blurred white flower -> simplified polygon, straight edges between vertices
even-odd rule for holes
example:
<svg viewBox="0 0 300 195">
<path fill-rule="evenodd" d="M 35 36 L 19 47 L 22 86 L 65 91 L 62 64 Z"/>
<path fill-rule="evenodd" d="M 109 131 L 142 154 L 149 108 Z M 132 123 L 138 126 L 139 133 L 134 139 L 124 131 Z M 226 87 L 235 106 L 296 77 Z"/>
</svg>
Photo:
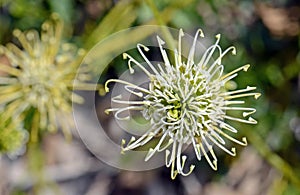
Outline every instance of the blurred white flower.
<svg viewBox="0 0 300 195">
<path fill-rule="evenodd" d="M 72 108 L 72 103 L 83 103 L 83 98 L 73 92 L 73 89 L 88 90 L 93 90 L 90 85 L 86 81 L 90 78 L 87 70 L 79 67 L 82 60 L 85 54 L 84 50 L 78 49 L 72 44 L 62 43 L 63 24 L 57 14 L 53 14 L 50 20 L 46 21 L 41 28 L 41 33 L 35 30 L 30 30 L 23 32 L 16 30 L 12 33 L 18 39 L 21 47 L 9 42 L 6 46 L 0 46 L 0 55 L 4 55 L 7 59 L 9 63 L 8 65 L 0 62 L 0 71 L 3 73 L 0 76 L 0 104 L 4 109 L 2 116 L 2 123 L 13 118 L 24 122 L 25 128 L 30 132 L 30 141 L 37 141 L 40 132 L 45 131 L 55 132 L 60 126 L 66 137 L 70 136 L 69 129 L 73 122 L 71 118 Z"/>
<path fill-rule="evenodd" d="M 105 87 L 106 91 L 109 91 L 108 84 L 112 82 L 124 84 L 127 91 L 141 98 L 141 101 L 133 101 L 123 100 L 121 95 L 112 98 L 113 103 L 123 104 L 128 106 L 112 108 L 105 110 L 108 112 L 114 112 L 114 116 L 119 120 L 127 120 L 131 117 L 121 117 L 120 114 L 125 111 L 134 110 L 138 110 L 142 111 L 144 118 L 150 121 L 151 126 L 147 132 L 137 139 L 133 136 L 129 142 L 125 147 L 125 140 L 122 141 L 123 147 L 123 151 L 133 150 L 144 145 L 154 138 L 160 137 L 156 147 L 150 148 L 145 160 L 149 159 L 157 152 L 166 151 L 166 166 L 171 168 L 171 176 L 174 180 L 177 174 L 188 175 L 192 172 L 195 166 L 191 165 L 189 171 L 185 172 L 184 168 L 187 156 L 182 155 L 183 148 L 192 144 L 198 161 L 203 155 L 213 170 L 217 170 L 217 158 L 213 149 L 213 145 L 217 146 L 225 152 L 233 156 L 237 155 L 234 147 L 228 149 L 226 146 L 228 140 L 243 146 L 247 146 L 247 141 L 244 136 L 241 141 L 232 137 L 229 133 L 237 133 L 237 129 L 226 122 L 233 121 L 250 124 L 255 124 L 258 122 L 250 117 L 256 110 L 253 108 L 238 106 L 244 104 L 244 101 L 235 99 L 251 96 L 258 98 L 260 94 L 252 91 L 257 88 L 248 86 L 244 89 L 228 91 L 224 85 L 237 76 L 239 71 L 247 71 L 250 65 L 245 65 L 226 74 L 223 74 L 222 58 L 229 52 L 236 54 L 236 47 L 230 47 L 223 51 L 219 45 L 220 35 L 216 35 L 216 42 L 207 48 L 199 62 L 194 62 L 194 57 L 198 36 L 204 37 L 203 32 L 199 29 L 196 34 L 187 59 L 185 62 L 181 52 L 181 39 L 184 35 L 182 30 L 179 31 L 178 49 L 174 51 L 175 61 L 175 65 L 171 64 L 166 52 L 163 48 L 164 42 L 161 38 L 157 36 L 159 46 L 164 62 L 163 66 L 159 64 L 155 67 L 145 56 L 144 51 L 149 51 L 149 48 L 141 44 L 137 44 L 137 49 L 149 67 L 149 71 L 139 62 L 125 52 L 123 55 L 124 59 L 128 59 L 128 65 L 132 74 L 134 71 L 131 65 L 136 64 L 149 78 L 149 83 L 148 88 L 141 87 L 123 80 L 115 79 L 111 79 L 106 82 Z M 236 111 L 243 116 L 238 117 L 227 114 L 228 110 Z"/>
</svg>

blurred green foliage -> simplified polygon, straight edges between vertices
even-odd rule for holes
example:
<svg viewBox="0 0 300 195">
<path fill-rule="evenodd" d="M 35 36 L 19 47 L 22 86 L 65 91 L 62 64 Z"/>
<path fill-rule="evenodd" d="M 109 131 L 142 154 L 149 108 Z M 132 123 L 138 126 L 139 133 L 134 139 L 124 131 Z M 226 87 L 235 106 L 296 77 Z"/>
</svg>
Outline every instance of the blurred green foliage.
<svg viewBox="0 0 300 195">
<path fill-rule="evenodd" d="M 14 123 L 12 118 L 10 118 L 10 119 L 0 123 L 0 155 L 1 153 L 5 153 L 12 154 L 17 153 L 17 151 L 22 149 L 23 146 L 26 141 L 27 137 L 27 135 L 23 128 L 21 126 Z M 0 116 L 0 121 L 3 121 L 1 114 Z"/>
</svg>

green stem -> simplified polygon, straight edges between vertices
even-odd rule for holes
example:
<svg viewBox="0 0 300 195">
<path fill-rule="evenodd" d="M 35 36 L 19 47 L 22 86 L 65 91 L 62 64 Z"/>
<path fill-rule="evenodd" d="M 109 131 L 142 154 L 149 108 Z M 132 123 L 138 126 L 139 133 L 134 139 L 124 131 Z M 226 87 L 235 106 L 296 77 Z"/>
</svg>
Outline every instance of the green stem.
<svg viewBox="0 0 300 195">
<path fill-rule="evenodd" d="M 174 49 L 175 47 L 174 40 L 171 33 L 170 32 L 167 27 L 165 22 L 162 18 L 160 13 L 155 4 L 153 0 L 146 0 L 147 3 L 153 13 L 155 18 L 157 22 L 161 27 L 162 32 L 165 37 L 164 37 L 167 43 L 170 47 L 170 48 Z"/>
<path fill-rule="evenodd" d="M 289 180 L 300 190 L 300 180 L 298 176 L 297 176 L 295 172 L 289 164 L 279 156 L 273 152 L 272 152 L 270 148 L 266 143 L 256 132 L 252 131 L 245 131 L 246 136 L 248 137 L 250 141 L 256 149 L 260 154 L 262 156 L 274 167 L 279 171 Z"/>
<path fill-rule="evenodd" d="M 32 190 L 34 195 L 38 195 L 47 188 L 47 189 L 51 190 L 54 194 L 60 195 L 61 194 L 60 190 L 55 182 L 50 180 L 46 178 L 45 171 L 45 157 L 43 152 L 41 148 L 41 144 L 38 142 L 29 142 L 28 145 L 27 157 L 28 161 L 28 169 L 33 179 L 33 183 Z"/>
</svg>

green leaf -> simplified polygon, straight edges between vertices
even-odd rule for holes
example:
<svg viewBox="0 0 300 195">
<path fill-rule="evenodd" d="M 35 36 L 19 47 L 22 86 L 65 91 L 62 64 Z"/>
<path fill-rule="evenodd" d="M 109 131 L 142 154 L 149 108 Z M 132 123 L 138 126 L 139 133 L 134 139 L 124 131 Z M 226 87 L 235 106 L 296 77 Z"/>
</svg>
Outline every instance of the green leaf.
<svg viewBox="0 0 300 195">
<path fill-rule="evenodd" d="M 90 48 L 100 41 L 104 38 L 115 32 L 119 31 L 126 28 L 130 27 L 137 17 L 137 12 L 136 14 L 135 6 L 133 3 L 126 1 L 120 1 L 116 6 L 112 8 L 110 12 L 106 15 L 96 28 L 91 34 L 86 42 L 86 48 Z"/>
<path fill-rule="evenodd" d="M 74 8 L 73 1 L 71 0 L 48 0 L 48 2 L 51 8 L 51 11 L 54 12 L 58 13 L 65 23 L 70 24 L 72 20 L 73 12 Z"/>
</svg>

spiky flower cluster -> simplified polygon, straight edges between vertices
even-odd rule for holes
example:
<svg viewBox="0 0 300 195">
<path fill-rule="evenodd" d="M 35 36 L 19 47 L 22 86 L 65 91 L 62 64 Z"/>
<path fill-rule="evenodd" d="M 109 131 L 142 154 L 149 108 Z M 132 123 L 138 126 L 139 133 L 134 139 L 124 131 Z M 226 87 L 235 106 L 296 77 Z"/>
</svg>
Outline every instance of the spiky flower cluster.
<svg viewBox="0 0 300 195">
<path fill-rule="evenodd" d="M 228 133 L 237 133 L 237 129 L 231 125 L 226 121 L 235 121 L 250 124 L 255 124 L 258 122 L 249 116 L 257 110 L 240 106 L 246 102 L 237 99 L 249 96 L 260 97 L 259 93 L 251 92 L 257 88 L 248 86 L 244 89 L 229 91 L 226 89 L 225 84 L 237 76 L 239 71 L 247 71 L 250 65 L 245 65 L 226 74 L 223 74 L 222 58 L 229 52 L 236 54 L 236 47 L 230 47 L 223 51 L 219 45 L 220 35 L 216 35 L 216 42 L 206 49 L 199 62 L 195 62 L 194 59 L 198 36 L 204 37 L 203 32 L 199 29 L 195 36 L 186 62 L 183 60 L 181 48 L 181 39 L 184 35 L 182 30 L 179 31 L 178 49 L 175 49 L 175 65 L 172 65 L 163 46 L 165 43 L 161 38 L 157 36 L 157 40 L 164 63 L 163 67 L 160 63 L 155 66 L 145 56 L 144 52 L 150 49 L 139 43 L 137 49 L 150 69 L 149 71 L 139 62 L 125 52 L 123 58 L 128 60 L 129 69 L 133 74 L 132 64 L 137 65 L 149 78 L 149 84 L 148 88 L 143 88 L 134 84 L 123 80 L 113 79 L 107 81 L 105 87 L 108 92 L 108 84 L 112 82 L 120 83 L 125 85 L 125 89 L 131 93 L 142 98 L 142 101 L 126 101 L 121 99 L 121 95 L 111 98 L 114 103 L 127 105 L 106 110 L 109 112 L 113 111 L 116 118 L 120 120 L 126 120 L 131 117 L 119 117 L 122 112 L 130 110 L 141 110 L 145 119 L 150 121 L 151 126 L 147 132 L 137 139 L 134 136 L 125 147 L 125 140 L 123 140 L 123 151 L 133 150 L 146 144 L 155 137 L 159 137 L 159 141 L 154 148 L 150 148 L 145 159 L 146 161 L 152 157 L 156 152 L 166 151 L 166 166 L 171 168 L 171 176 L 174 180 L 177 174 L 188 175 L 192 172 L 195 166 L 191 165 L 189 171 L 185 172 L 184 167 L 187 157 L 181 154 L 185 146 L 192 145 L 197 159 L 200 160 L 203 155 L 213 170 L 217 170 L 217 158 L 213 149 L 213 145 L 217 146 L 225 152 L 232 156 L 236 156 L 236 149 L 233 147 L 229 149 L 226 146 L 228 140 L 243 146 L 247 146 L 247 141 L 244 136 L 241 141 L 234 138 Z M 243 112 L 240 118 L 232 115 L 226 114 L 228 110 Z"/>
<path fill-rule="evenodd" d="M 73 124 L 70 116 L 72 109 L 72 102 L 79 103 L 83 103 L 83 98 L 73 93 L 72 89 L 80 89 L 89 90 L 91 87 L 84 82 L 90 78 L 86 70 L 78 68 L 85 53 L 82 49 L 77 49 L 74 45 L 66 43 L 62 43 L 63 25 L 57 14 L 53 14 L 50 20 L 45 22 L 42 26 L 40 33 L 35 30 L 31 30 L 24 32 L 16 29 L 13 33 L 20 43 L 21 48 L 14 44 L 8 43 L 5 47 L 0 45 L 0 56 L 3 55 L 8 59 L 9 65 L 0 63 L 0 71 L 4 73 L 0 78 L 0 103 L 4 108 L 1 123 L 11 119 L 17 118 L 27 124 L 26 128 L 29 130 L 31 141 L 36 141 L 40 130 L 44 130 L 52 132 L 57 130 L 60 125 L 66 136 L 69 136 L 69 127 Z"/>
</svg>

